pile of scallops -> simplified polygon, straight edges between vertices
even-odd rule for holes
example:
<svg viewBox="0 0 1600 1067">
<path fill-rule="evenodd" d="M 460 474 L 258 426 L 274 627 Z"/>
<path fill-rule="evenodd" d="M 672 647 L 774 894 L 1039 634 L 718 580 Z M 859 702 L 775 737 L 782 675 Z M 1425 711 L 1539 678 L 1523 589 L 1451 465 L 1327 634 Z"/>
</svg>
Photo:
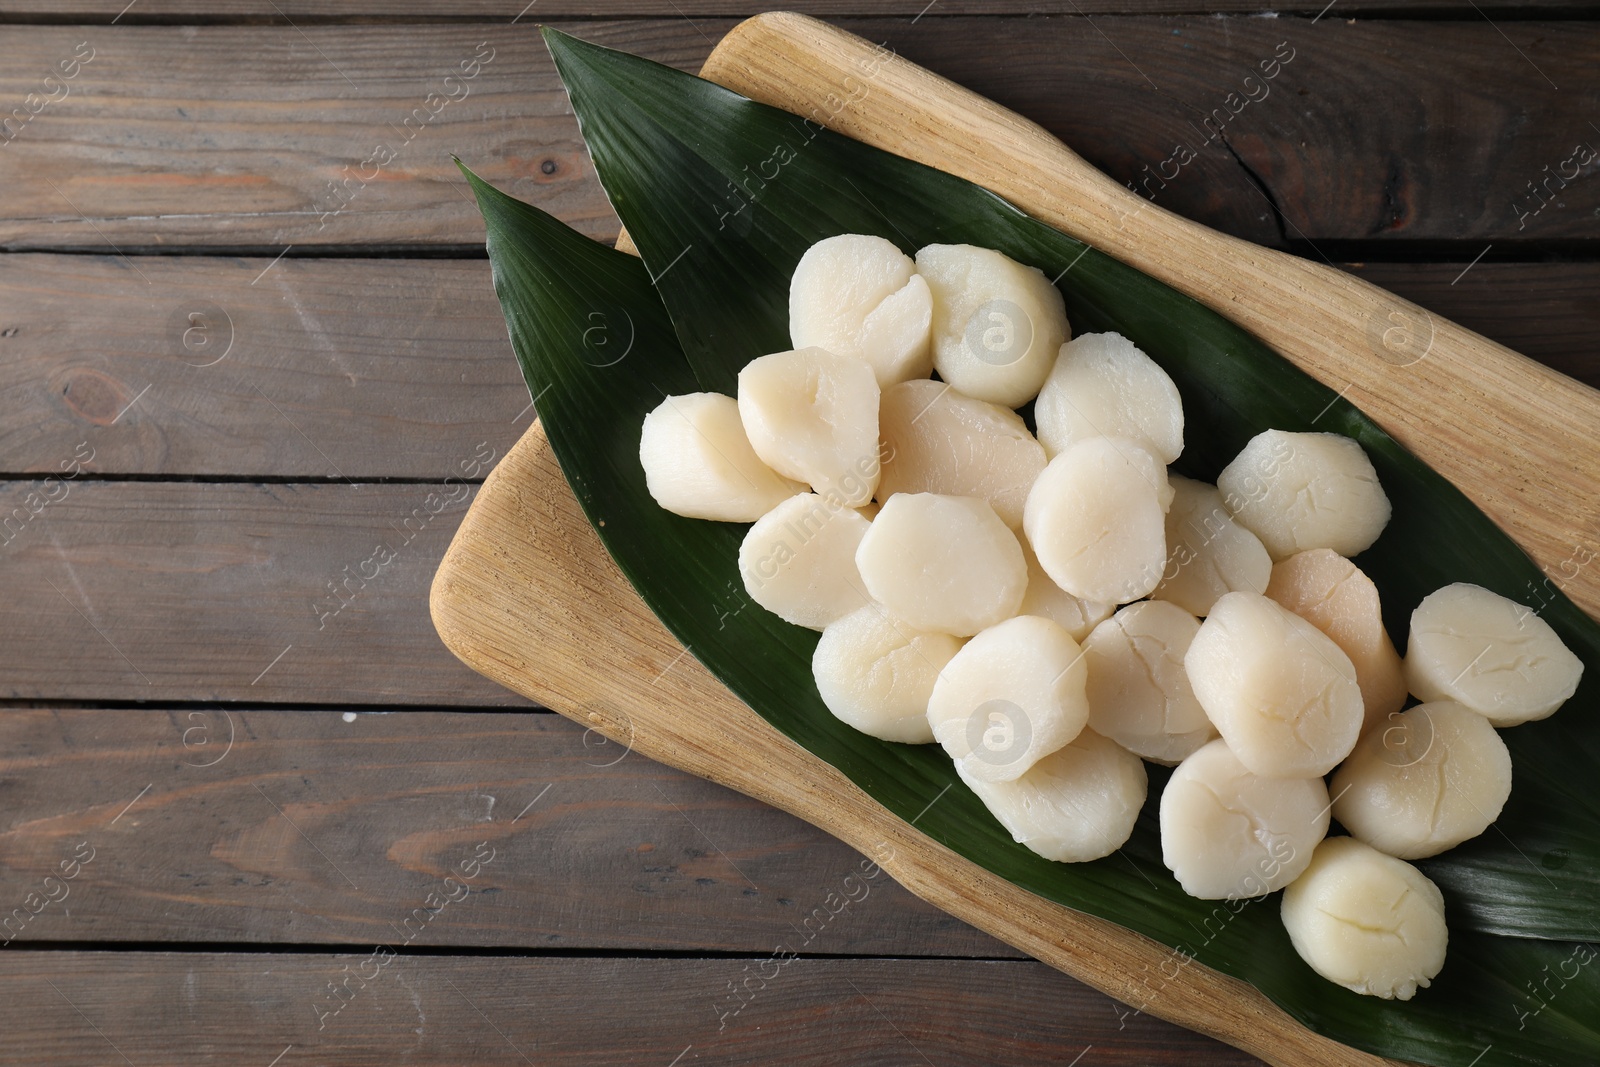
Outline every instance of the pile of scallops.
<svg viewBox="0 0 1600 1067">
<path fill-rule="evenodd" d="M 1163 861 L 1189 895 L 1233 901 L 1283 891 L 1280 914 L 1299 955 L 1323 977 L 1362 994 L 1409 999 L 1441 970 L 1447 939 L 1442 893 L 1409 861 L 1434 855 L 1486 830 L 1510 795 L 1512 762 L 1497 730 L 1550 715 L 1574 692 L 1583 666 L 1541 617 L 1487 589 L 1459 583 L 1435 591 L 1415 609 L 1403 660 L 1384 628 L 1377 588 L 1350 559 L 1374 544 L 1390 517 L 1390 504 L 1363 447 L 1345 435 L 1267 430 L 1252 438 L 1212 485 L 1168 473 L 1184 446 L 1184 413 L 1176 385 L 1146 353 L 1115 332 L 1071 336 L 1061 293 L 1040 271 L 980 246 L 928 245 L 912 258 L 882 237 L 842 234 L 811 246 L 792 275 L 789 310 L 792 350 L 755 357 L 738 376 L 737 398 L 709 392 L 668 397 L 644 419 L 640 454 L 651 495 L 668 511 L 695 518 L 750 524 L 737 560 L 750 599 L 787 622 L 820 631 L 812 668 L 823 703 L 844 723 L 888 742 L 941 744 L 963 780 L 1018 842 L 1052 861 L 1088 862 L 1124 845 L 1147 798 L 1146 761 L 1175 767 L 1159 799 Z M 1349 836 L 1327 837 L 1333 818 Z"/>
</svg>

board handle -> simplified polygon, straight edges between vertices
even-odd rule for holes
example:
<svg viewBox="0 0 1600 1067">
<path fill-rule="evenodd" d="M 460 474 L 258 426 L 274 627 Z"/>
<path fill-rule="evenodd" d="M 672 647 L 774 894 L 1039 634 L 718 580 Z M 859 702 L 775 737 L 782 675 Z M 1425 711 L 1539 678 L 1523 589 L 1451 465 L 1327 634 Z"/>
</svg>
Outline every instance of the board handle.
<svg viewBox="0 0 1600 1067">
<path fill-rule="evenodd" d="M 845 135 L 983 185 L 1026 212 L 1168 284 L 1246 328 L 1301 368 L 1351 401 L 1409 450 L 1451 481 L 1508 533 L 1589 615 L 1600 618 L 1600 567 L 1571 567 L 1600 551 L 1591 519 L 1600 500 L 1600 392 L 1343 271 L 1222 234 L 1163 209 L 1104 175 L 1039 125 L 857 36 L 801 14 L 775 12 L 749 18 L 731 30 L 707 59 L 701 76 L 758 101 L 802 114 Z"/>
</svg>

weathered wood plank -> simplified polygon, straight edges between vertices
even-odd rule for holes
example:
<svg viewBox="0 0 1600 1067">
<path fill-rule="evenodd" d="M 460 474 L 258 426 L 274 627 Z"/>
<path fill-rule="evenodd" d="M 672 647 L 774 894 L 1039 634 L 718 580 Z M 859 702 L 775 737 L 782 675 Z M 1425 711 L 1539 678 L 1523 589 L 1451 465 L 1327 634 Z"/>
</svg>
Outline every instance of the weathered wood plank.
<svg viewBox="0 0 1600 1067">
<path fill-rule="evenodd" d="M 334 1062 L 350 1067 L 476 1063 L 561 1065 L 780 1064 L 835 1067 L 839 1063 L 1088 1064 L 1124 1067 L 1155 1062 L 1238 1067 L 1259 1062 L 1241 1052 L 1130 1010 L 1038 963 L 1020 961 L 794 960 L 780 965 L 768 958 L 702 960 L 376 956 L 113 953 L 87 952 L 9 953 L 0 958 L 0 997 L 7 1026 L 7 1061 L 22 1067 L 88 1063 L 283 1064 Z M 754 994 L 736 1016 L 730 985 L 747 979 Z"/>
<path fill-rule="evenodd" d="M 902 55 L 1039 122 L 1112 178 L 1136 185 L 1161 205 L 1218 229 L 1257 240 L 1264 224 L 1279 238 L 1388 240 L 1576 238 L 1600 236 L 1600 183 L 1585 178 L 1600 171 L 1600 157 L 1592 158 L 1554 204 L 1524 221 L 1517 208 L 1530 202 L 1528 185 L 1561 168 L 1579 141 L 1600 149 L 1600 136 L 1581 100 L 1600 62 L 1600 27 L 1590 23 L 1516 23 L 1347 20 L 1329 17 L 1320 21 L 1243 18 L 1097 19 L 1092 28 L 1072 17 L 1030 21 L 1024 33 L 998 19 L 949 22 L 891 39 Z M 888 31 L 846 23 L 846 28 L 877 41 Z M 1266 198 L 1253 184 L 1258 181 L 1284 216 L 1281 234 Z"/>
<path fill-rule="evenodd" d="M 95 449 L 91 470 L 103 474 L 251 475 L 306 478 L 457 477 L 481 444 L 503 455 L 533 418 L 484 261 L 253 259 L 222 257 L 139 257 L 138 273 L 116 256 L 0 255 L 0 394 L 7 414 L 0 431 L 0 470 L 53 471 L 84 441 Z M 116 418 L 138 396 L 138 405 Z"/>
<path fill-rule="evenodd" d="M 1600 346 L 1594 341 L 1600 330 L 1600 264 L 1592 263 L 1491 263 L 1468 264 L 1380 263 L 1347 265 L 1345 269 L 1592 386 L 1600 388 Z"/>
<path fill-rule="evenodd" d="M 1020 21 L 1002 18 L 845 19 L 842 24 L 1039 121 L 1116 179 L 1137 183 L 1179 212 L 1249 239 L 1508 240 L 1600 237 L 1600 183 L 1586 180 L 1600 164 L 1574 159 L 1576 144 L 1599 144 L 1580 91 L 1600 61 L 1600 27 L 1586 22 L 1374 21 L 1184 17 L 1176 19 L 1047 17 Z M 105 249 L 109 243 L 246 247 L 476 244 L 483 231 L 448 155 L 455 151 L 492 181 L 599 236 L 615 230 L 547 57 L 530 26 L 441 24 L 425 30 L 394 26 L 10 28 L 0 98 L 22 101 L 82 45 L 94 53 L 0 152 L 0 177 L 11 192 L 0 227 L 0 247 Z M 578 34 L 685 67 L 696 68 L 729 20 L 672 18 L 572 25 Z M 1530 183 L 1546 183 L 1561 195 L 1537 212 Z M 460 65 L 482 55 L 475 78 L 460 81 Z M 1288 220 L 1281 228 L 1260 182 Z M 153 68 L 170 72 L 157 84 L 144 76 Z"/>
<path fill-rule="evenodd" d="M 243 246 L 480 243 L 483 225 L 451 155 L 455 153 L 496 184 L 597 235 L 614 235 L 617 226 L 592 171 L 553 68 L 533 25 L 406 27 L 8 27 L 0 99 L 22 104 L 35 92 L 38 112 L 6 129 L 11 139 L 0 148 L 0 182 L 8 191 L 0 246 L 106 248 L 121 244 Z M 711 42 L 686 20 L 584 24 L 584 35 L 685 67 L 698 68 Z"/>
<path fill-rule="evenodd" d="M 1483 262 L 1465 271 L 1467 264 L 1422 264 L 1418 261 L 1347 265 L 1347 270 L 1522 353 L 1600 390 L 1600 347 L 1594 342 L 1600 327 L 1600 264 L 1587 262 Z"/>
<path fill-rule="evenodd" d="M 91 470 L 97 473 L 324 478 L 339 472 L 353 478 L 456 476 L 482 443 L 499 455 L 509 449 L 532 418 L 484 261 L 283 259 L 215 257 L 140 257 L 139 266 L 163 296 L 154 300 L 115 256 L 0 255 L 0 392 L 8 415 L 0 427 L 0 463 L 13 472 L 53 472 L 83 443 L 95 450 Z M 1463 264 L 1363 264 L 1350 269 L 1426 307 L 1593 385 L 1600 386 L 1600 351 L 1591 343 L 1599 319 L 1600 263 L 1479 263 L 1462 276 Z M 112 421 L 136 395 L 141 398 L 122 420 Z M 310 436 L 290 430 L 286 414 Z"/>
<path fill-rule="evenodd" d="M 13 698 L 183 700 L 413 704 L 527 704 L 464 667 L 440 644 L 427 615 L 428 587 L 436 565 L 476 488 L 470 485 L 128 483 L 62 478 L 0 484 L 0 571 L 6 639 L 0 643 L 0 696 Z M 144 415 L 137 404 L 121 422 L 134 431 Z"/>
<path fill-rule="evenodd" d="M 800 953 L 1009 957 L 1021 954 L 919 900 L 851 849 L 808 824 L 745 796 L 651 761 L 551 713 L 371 713 L 241 710 L 100 711 L 15 709 L 0 713 L 0 774 L 6 792 L 0 828 L 0 900 L 21 899 L 53 874 L 63 898 L 35 916 L 1 913 L 0 943 L 121 941 L 377 943 L 432 949 L 462 946 L 575 950 L 769 952 L 781 940 Z M 93 852 L 80 877 L 60 884 L 58 866 L 84 841 Z M 446 903 L 432 918 L 425 903 L 431 893 Z"/>
<path fill-rule="evenodd" d="M 195 20 L 266 19 L 303 25 L 350 19 L 477 19 L 490 22 L 635 17 L 743 18 L 773 9 L 772 4 L 737 0 L 543 0 L 524 12 L 522 0 L 463 0 L 444 10 L 427 0 L 212 0 L 143 0 L 129 10 L 125 0 L 0 0 L 0 13 L 43 19 L 82 19 L 85 23 L 169 21 L 179 18 Z M 1269 6 L 1260 0 L 934 0 L 793 0 L 782 8 L 819 17 L 862 16 L 928 19 L 970 15 L 1265 13 L 1320 13 L 1327 0 L 1294 0 Z M 1340 0 L 1337 11 L 1389 14 L 1419 12 L 1461 13 L 1456 0 Z M 1524 10 L 1587 12 L 1596 10 L 1593 0 L 1487 0 L 1478 6 L 1489 12 Z"/>
</svg>

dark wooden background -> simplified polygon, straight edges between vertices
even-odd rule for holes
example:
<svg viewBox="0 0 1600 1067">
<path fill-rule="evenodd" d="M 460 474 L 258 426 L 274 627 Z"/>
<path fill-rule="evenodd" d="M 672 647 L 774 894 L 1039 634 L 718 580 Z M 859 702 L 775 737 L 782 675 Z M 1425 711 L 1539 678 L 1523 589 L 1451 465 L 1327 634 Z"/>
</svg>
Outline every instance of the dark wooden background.
<svg viewBox="0 0 1600 1067">
<path fill-rule="evenodd" d="M 0 249 L 0 918 L 0 1059 L 13 1064 L 740 1064 L 1247 1064 L 1249 1057 L 1120 1006 L 926 906 L 879 875 L 865 898 L 831 917 L 825 906 L 862 859 L 821 832 L 745 798 L 646 761 L 473 675 L 443 650 L 427 619 L 427 584 L 477 482 L 532 418 L 490 286 L 480 223 L 449 155 L 602 240 L 617 231 L 533 23 L 538 20 L 692 70 L 749 5 L 733 0 L 466 1 L 410 0 L 0 0 Z M 1600 148 L 1600 5 L 1580 0 L 1315 0 L 1261 12 L 1257 0 L 821 1 L 802 5 L 1039 120 L 1118 180 L 1136 180 L 1185 143 L 1201 150 L 1156 201 L 1227 232 L 1339 264 L 1584 380 L 1600 385 L 1600 164 L 1568 164 L 1580 144 Z M 1294 57 L 1212 143 L 1198 124 L 1286 41 Z M 468 89 L 405 140 L 404 120 L 472 55 L 492 55 Z M 808 930 L 812 940 L 735 1015 L 731 990 Z M 331 194 L 381 144 L 401 145 L 393 162 Z"/>
</svg>

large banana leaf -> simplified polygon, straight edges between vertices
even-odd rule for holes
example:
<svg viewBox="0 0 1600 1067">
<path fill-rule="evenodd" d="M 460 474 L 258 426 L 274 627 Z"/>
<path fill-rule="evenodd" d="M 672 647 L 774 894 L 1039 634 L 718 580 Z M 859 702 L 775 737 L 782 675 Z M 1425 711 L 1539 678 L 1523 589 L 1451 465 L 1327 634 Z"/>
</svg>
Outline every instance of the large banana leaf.
<svg viewBox="0 0 1600 1067">
<path fill-rule="evenodd" d="M 657 282 L 690 364 L 705 387 L 731 393 L 738 370 L 753 356 L 787 347 L 787 284 L 794 265 L 811 242 L 837 232 L 877 233 L 911 250 L 933 242 L 966 242 L 994 247 L 1061 280 L 1075 332 L 1114 329 L 1133 339 L 1165 367 L 1181 389 L 1190 428 L 1179 471 L 1208 481 L 1261 428 L 1334 430 L 1357 438 L 1373 458 L 1396 509 L 1384 538 L 1359 561 L 1382 588 L 1391 631 L 1404 636 L 1411 609 L 1431 590 L 1453 581 L 1473 581 L 1518 600 L 1542 603 L 1529 592 L 1544 575 L 1456 489 L 1418 461 L 1357 410 L 1242 330 L 1168 287 L 1022 214 L 997 197 L 965 181 L 836 135 L 669 68 L 551 32 L 547 34 L 603 183 Z M 1600 723 L 1593 715 L 1600 683 L 1600 628 L 1561 596 L 1543 614 L 1590 666 L 1584 687 L 1560 716 L 1504 734 L 1524 772 L 1497 830 L 1427 866 L 1428 874 L 1453 888 L 1462 911 L 1457 923 L 1495 932 L 1554 938 L 1600 938 L 1600 792 L 1592 771 L 1600 761 Z"/>
<path fill-rule="evenodd" d="M 1587 952 L 1557 938 L 1593 938 L 1597 796 L 1583 772 L 1594 763 L 1596 725 L 1586 721 L 1600 645 L 1593 624 L 1564 601 L 1545 614 L 1591 666 L 1591 681 L 1561 716 L 1508 732 L 1519 777 L 1499 829 L 1429 865 L 1446 892 L 1453 937 L 1446 971 L 1411 1003 L 1394 1004 L 1351 995 L 1319 979 L 1296 957 L 1277 919 L 1276 898 L 1235 909 L 1186 897 L 1161 865 L 1152 805 L 1121 854 L 1093 864 L 1051 864 L 1015 844 L 957 779 L 939 749 L 886 744 L 844 728 L 821 706 L 808 672 L 815 634 L 786 625 L 742 599 L 734 560 L 741 527 L 679 519 L 655 507 L 645 491 L 636 453 L 639 421 L 664 393 L 730 387 L 747 358 L 785 346 L 786 277 L 809 242 L 835 232 L 878 232 L 910 250 L 934 240 L 981 243 L 1060 275 L 1076 329 L 1117 329 L 1141 343 L 1179 382 L 1191 426 L 1183 470 L 1207 478 L 1254 432 L 1269 425 L 1301 430 L 1333 400 L 1315 426 L 1355 435 L 1373 456 L 1397 509 L 1388 533 L 1361 561 L 1379 581 L 1396 629 L 1422 594 L 1450 580 L 1472 580 L 1515 596 L 1538 572 L 1477 510 L 1360 415 L 1237 328 L 1148 278 L 1032 220 L 971 185 L 832 135 L 688 76 L 554 34 L 549 37 L 607 190 L 642 251 L 643 263 L 583 240 L 535 210 L 474 182 L 485 215 L 496 284 L 531 391 L 562 466 L 609 551 L 667 626 L 756 711 L 908 820 L 939 796 L 917 825 L 962 854 L 1039 895 L 1118 922 L 1255 985 L 1311 1027 L 1358 1047 L 1432 1064 L 1600 1063 L 1600 984 Z M 780 145 L 790 146 L 776 177 L 757 189 L 750 176 Z"/>
</svg>

